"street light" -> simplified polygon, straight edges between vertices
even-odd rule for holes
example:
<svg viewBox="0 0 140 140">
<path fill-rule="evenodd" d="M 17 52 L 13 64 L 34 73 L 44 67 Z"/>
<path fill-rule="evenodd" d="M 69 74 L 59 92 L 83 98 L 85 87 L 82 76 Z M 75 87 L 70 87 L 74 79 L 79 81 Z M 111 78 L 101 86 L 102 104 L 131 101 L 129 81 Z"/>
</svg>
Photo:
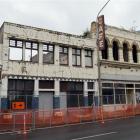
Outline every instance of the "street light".
<svg viewBox="0 0 140 140">
<path fill-rule="evenodd" d="M 99 51 L 98 41 L 99 35 L 98 22 L 98 18 L 100 14 L 107 5 L 111 0 L 108 0 L 103 6 L 98 13 L 96 19 L 96 36 L 97 50 L 97 55 L 98 69 L 98 90 L 100 105 L 102 106 L 103 103 L 102 102 L 103 98 L 102 97 L 101 81 L 101 76 L 100 63 L 100 58 L 99 53 L 100 49 Z"/>
</svg>

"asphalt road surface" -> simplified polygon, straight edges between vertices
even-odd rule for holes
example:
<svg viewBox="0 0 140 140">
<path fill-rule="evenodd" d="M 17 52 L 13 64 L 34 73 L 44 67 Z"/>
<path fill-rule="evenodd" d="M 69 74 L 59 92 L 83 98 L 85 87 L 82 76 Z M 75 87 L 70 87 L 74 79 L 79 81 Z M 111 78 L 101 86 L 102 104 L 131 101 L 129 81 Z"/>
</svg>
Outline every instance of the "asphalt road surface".
<svg viewBox="0 0 140 140">
<path fill-rule="evenodd" d="M 138 117 L 135 117 L 127 119 L 116 120 L 105 122 L 104 124 L 98 123 L 90 123 L 78 125 L 69 126 L 52 128 L 47 129 L 43 129 L 32 131 L 25 135 L 17 134 L 0 134 L 0 140 L 140 140 L 140 116 L 136 116 Z"/>
</svg>

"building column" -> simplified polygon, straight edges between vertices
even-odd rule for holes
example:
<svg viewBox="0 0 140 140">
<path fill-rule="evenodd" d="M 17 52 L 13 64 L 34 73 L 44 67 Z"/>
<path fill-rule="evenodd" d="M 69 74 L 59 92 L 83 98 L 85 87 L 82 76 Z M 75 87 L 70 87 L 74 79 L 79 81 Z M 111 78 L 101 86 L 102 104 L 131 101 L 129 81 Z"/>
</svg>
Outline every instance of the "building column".
<svg viewBox="0 0 140 140">
<path fill-rule="evenodd" d="M 87 87 L 88 85 L 87 86 L 88 82 L 86 81 L 84 81 L 84 106 L 88 106 L 88 91 Z"/>
<path fill-rule="evenodd" d="M 97 67 L 97 62 L 98 64 L 97 59 L 97 49 L 95 48 L 93 52 L 93 58 L 92 59 L 94 68 L 96 65 Z"/>
<path fill-rule="evenodd" d="M 39 53 L 38 51 L 39 55 L 39 59 L 38 57 L 39 61 L 39 64 L 43 64 L 43 44 L 41 43 L 39 43 Z"/>
<path fill-rule="evenodd" d="M 59 45 L 55 45 L 54 56 L 54 63 L 55 65 L 59 65 Z"/>
<path fill-rule="evenodd" d="M 140 63 L 140 51 L 139 49 L 137 55 L 138 63 Z"/>
<path fill-rule="evenodd" d="M 72 50 L 71 46 L 68 50 L 69 53 L 68 54 L 69 65 L 71 68 L 72 64 Z"/>
<path fill-rule="evenodd" d="M 7 96 L 8 92 L 7 94 L 8 90 L 8 77 L 4 77 L 1 81 L 2 81 L 1 86 L 0 96 L 1 98 L 0 99 L 2 100 L 0 101 L 1 103 L 0 107 L 2 111 L 3 110 L 7 109 Z"/>
<path fill-rule="evenodd" d="M 60 108 L 60 82 L 57 78 L 54 83 L 55 84 L 55 88 L 54 99 L 54 108 Z"/>
<path fill-rule="evenodd" d="M 109 61 L 114 61 L 112 49 L 112 48 L 111 44 L 108 49 L 109 49 L 108 51 L 109 53 L 108 52 Z"/>
<path fill-rule="evenodd" d="M 85 65 L 85 50 L 83 49 L 81 49 L 81 65 L 84 69 Z"/>
<path fill-rule="evenodd" d="M 98 81 L 96 81 L 94 82 L 95 86 L 95 97 L 94 98 L 95 106 L 99 106 L 100 100 L 101 99 L 99 93 L 99 88 Z"/>
<path fill-rule="evenodd" d="M 124 62 L 123 53 L 123 48 L 121 48 L 123 47 L 119 48 L 119 60 L 120 62 Z"/>
<path fill-rule="evenodd" d="M 136 98 L 136 94 L 135 83 L 134 85 L 134 89 L 133 98 L 134 104 L 136 107 L 137 103 Z"/>
<path fill-rule="evenodd" d="M 132 49 L 129 49 L 128 54 L 129 52 L 129 62 L 132 63 L 133 63 L 133 58 L 132 53 Z"/>
<path fill-rule="evenodd" d="M 32 109 L 37 109 L 39 106 L 39 81 L 40 80 L 36 79 L 34 81 L 34 94 L 32 100 Z"/>
</svg>

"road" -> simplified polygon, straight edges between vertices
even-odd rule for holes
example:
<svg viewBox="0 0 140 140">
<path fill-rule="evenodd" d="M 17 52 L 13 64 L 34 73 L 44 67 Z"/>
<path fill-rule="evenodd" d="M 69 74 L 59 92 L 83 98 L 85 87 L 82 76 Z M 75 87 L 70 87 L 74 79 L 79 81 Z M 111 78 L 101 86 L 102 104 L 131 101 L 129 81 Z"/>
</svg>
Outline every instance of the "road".
<svg viewBox="0 0 140 140">
<path fill-rule="evenodd" d="M 50 129 L 42 129 L 33 131 L 25 135 L 17 134 L 0 134 L 0 140 L 140 140 L 140 116 L 136 116 L 138 117 L 135 117 L 127 119 L 116 120 L 105 122 L 104 124 L 98 123 L 90 123 L 78 125 L 69 126 L 52 128 Z"/>
</svg>

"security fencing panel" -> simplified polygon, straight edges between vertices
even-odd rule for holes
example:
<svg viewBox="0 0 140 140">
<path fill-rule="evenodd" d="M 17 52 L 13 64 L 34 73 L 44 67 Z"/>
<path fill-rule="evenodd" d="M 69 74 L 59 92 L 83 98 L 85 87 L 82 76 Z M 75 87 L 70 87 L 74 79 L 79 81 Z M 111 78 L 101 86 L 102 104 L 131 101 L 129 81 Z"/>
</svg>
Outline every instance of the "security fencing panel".
<svg viewBox="0 0 140 140">
<path fill-rule="evenodd" d="M 53 108 L 53 95 L 54 97 L 53 92 L 39 92 L 39 109 L 45 110 L 43 109 L 52 110 Z"/>
<path fill-rule="evenodd" d="M 0 110 L 5 111 L 9 111 L 9 110 L 13 111 L 34 110 L 39 110 L 37 109 L 44 110 L 52 110 L 56 108 L 64 108 L 83 107 L 87 107 L 100 106 L 100 102 L 102 99 L 102 105 L 125 104 L 134 104 L 133 98 L 132 94 L 125 94 L 121 93 L 120 95 L 120 92 L 115 95 L 114 94 L 110 95 L 105 94 L 102 96 L 101 97 L 95 96 L 94 92 L 90 92 L 87 94 L 75 94 L 69 93 L 71 94 L 65 93 L 61 93 L 57 96 L 53 94 L 55 93 L 50 91 L 45 92 L 43 91 L 44 92 L 39 92 L 39 94 L 38 96 L 30 95 L 10 95 L 6 98 L 0 97 L 1 102 L 1 106 Z M 138 104 L 139 102 L 139 94 L 137 93 L 138 94 L 136 100 Z"/>
</svg>

